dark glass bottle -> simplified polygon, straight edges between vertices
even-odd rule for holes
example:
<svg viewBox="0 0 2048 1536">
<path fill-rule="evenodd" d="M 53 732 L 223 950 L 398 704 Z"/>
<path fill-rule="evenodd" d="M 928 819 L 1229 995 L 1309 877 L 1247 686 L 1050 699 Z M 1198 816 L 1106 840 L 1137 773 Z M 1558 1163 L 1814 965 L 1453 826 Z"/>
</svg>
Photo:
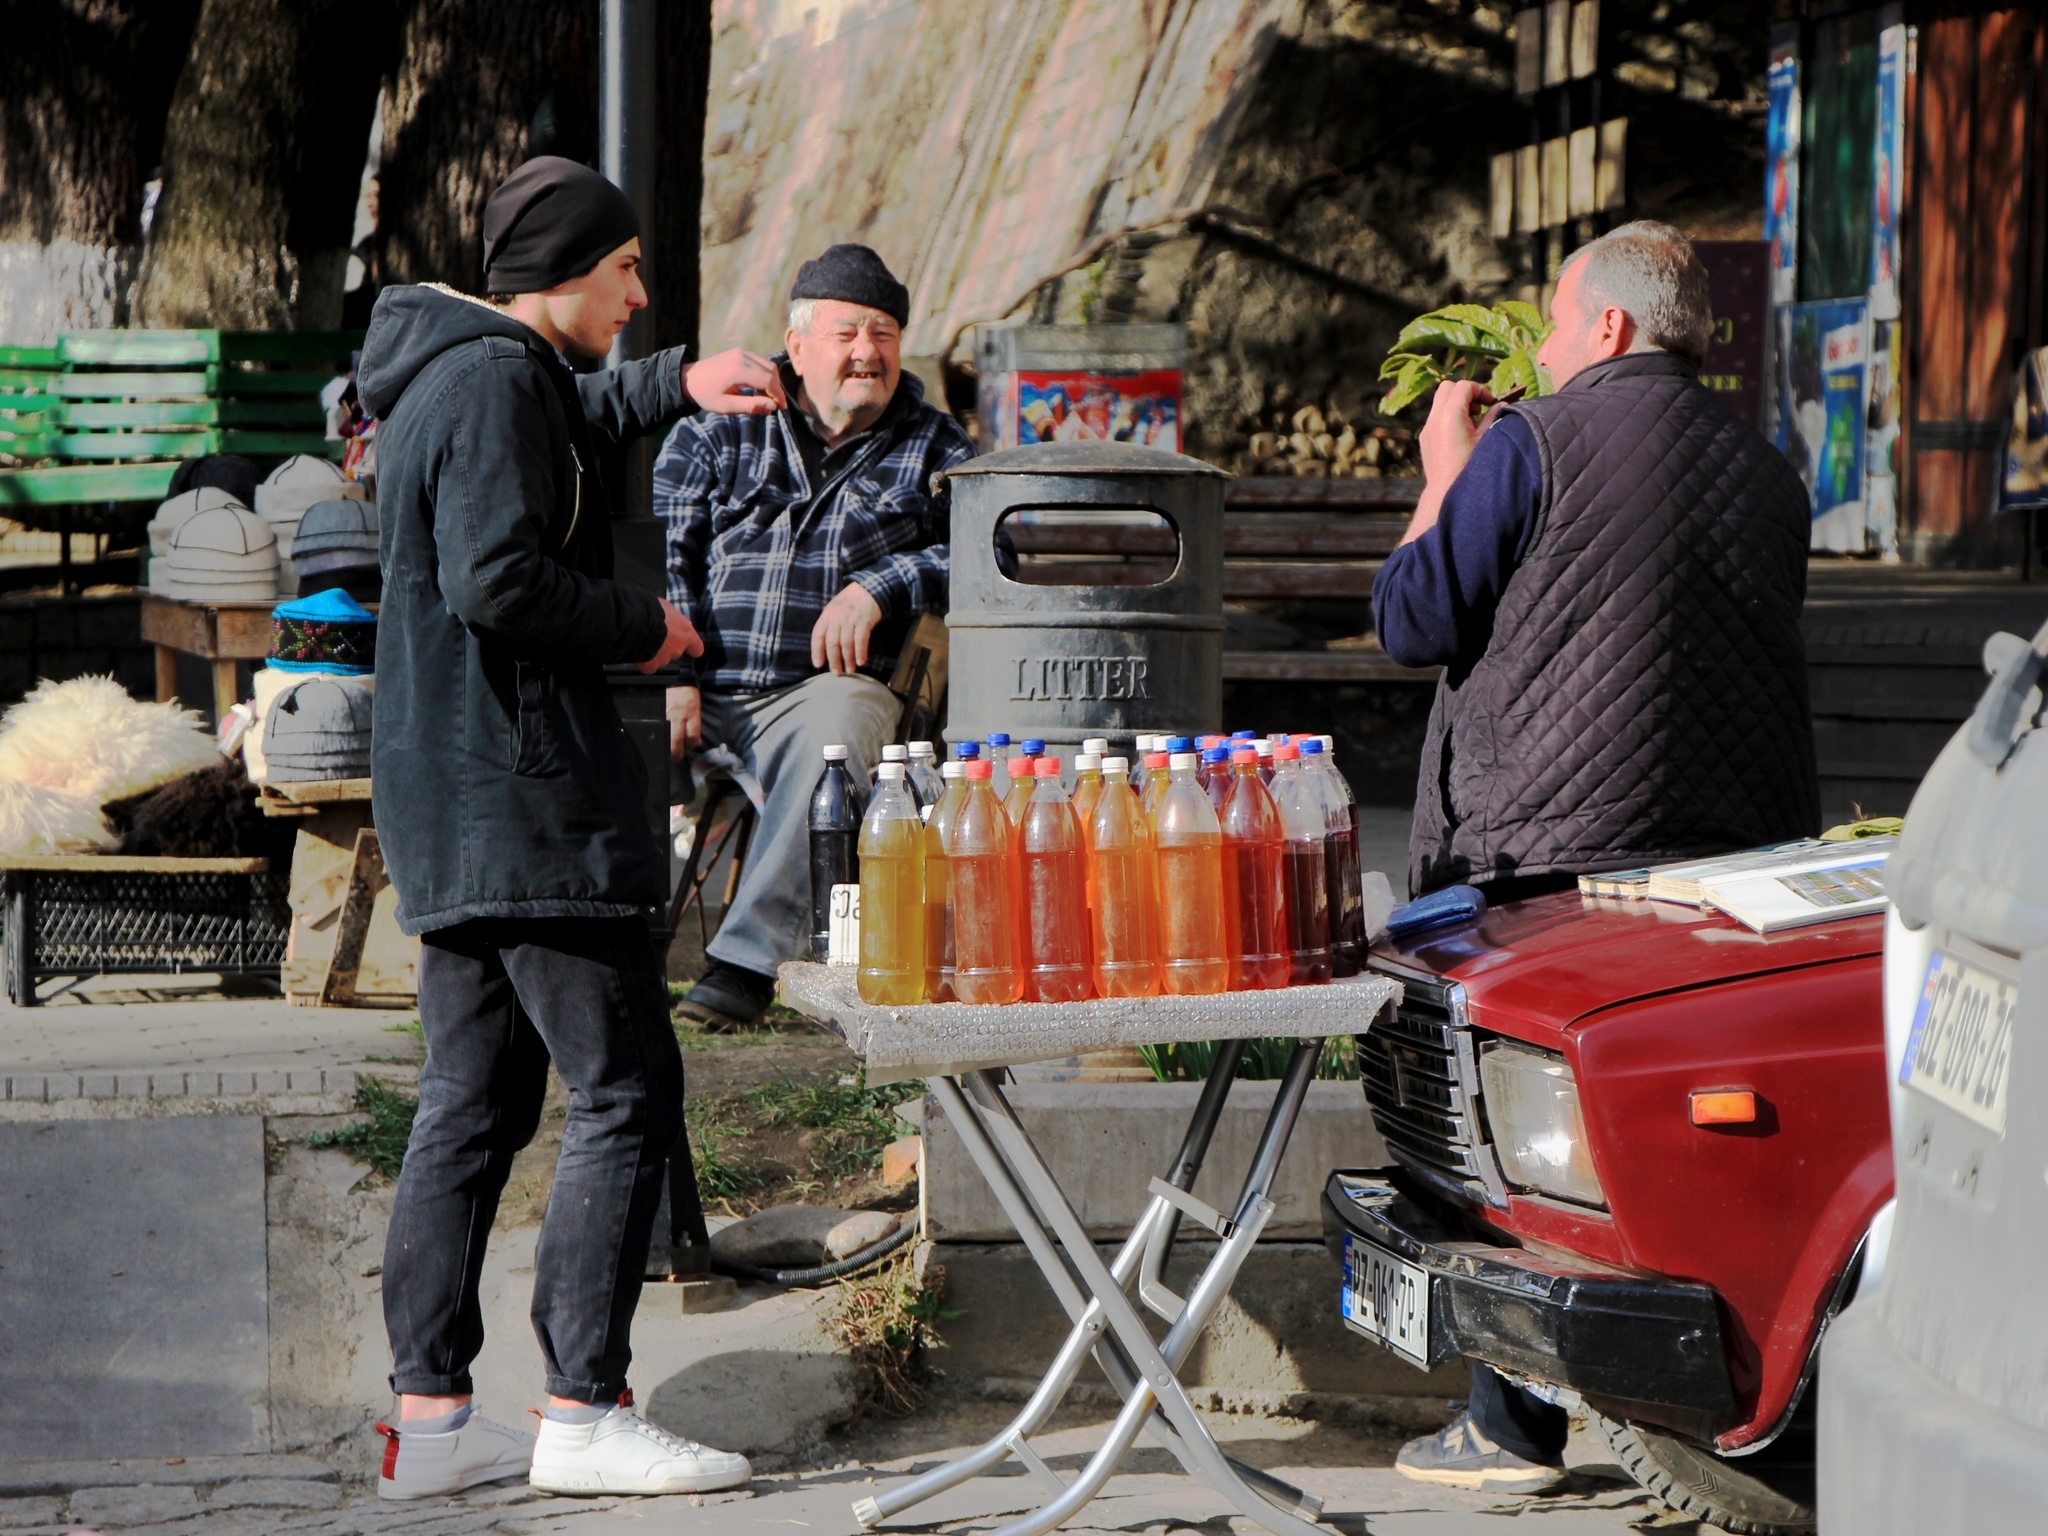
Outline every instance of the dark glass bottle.
<svg viewBox="0 0 2048 1536">
<path fill-rule="evenodd" d="M 823 750 L 825 765 L 811 797 L 809 812 L 809 856 L 812 913 L 811 958 L 825 964 L 830 954 L 831 896 L 833 885 L 859 883 L 858 840 L 866 798 L 847 767 L 848 749 L 843 745 L 827 745 Z"/>
</svg>

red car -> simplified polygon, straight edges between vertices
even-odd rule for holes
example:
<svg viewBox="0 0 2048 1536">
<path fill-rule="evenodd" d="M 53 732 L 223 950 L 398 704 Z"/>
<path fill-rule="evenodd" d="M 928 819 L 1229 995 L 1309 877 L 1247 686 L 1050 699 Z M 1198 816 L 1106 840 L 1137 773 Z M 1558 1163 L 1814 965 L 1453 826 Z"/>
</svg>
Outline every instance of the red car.
<svg viewBox="0 0 2048 1536">
<path fill-rule="evenodd" d="M 1882 918 L 1865 916 L 1761 937 L 1723 916 L 1663 903 L 1598 900 L 1567 894 L 1527 900 L 1374 952 L 1372 966 L 1403 981 L 1406 997 L 1359 1041 L 1366 1096 L 1395 1167 L 1334 1172 L 1324 1193 L 1326 1236 L 1346 1269 L 1342 1307 L 1348 1324 L 1424 1369 L 1465 1354 L 1570 1407 L 1581 1402 L 1627 1469 L 1673 1507 L 1738 1532 L 1812 1528 L 1813 1378 L 1823 1329 L 1855 1292 L 1871 1225 L 1893 1194 L 1881 997 Z"/>
</svg>

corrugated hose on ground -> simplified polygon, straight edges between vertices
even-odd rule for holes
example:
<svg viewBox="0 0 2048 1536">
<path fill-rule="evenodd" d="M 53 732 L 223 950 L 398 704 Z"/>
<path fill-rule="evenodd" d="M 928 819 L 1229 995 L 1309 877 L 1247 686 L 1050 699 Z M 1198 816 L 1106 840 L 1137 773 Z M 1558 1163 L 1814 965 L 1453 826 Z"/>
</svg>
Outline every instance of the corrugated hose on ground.
<svg viewBox="0 0 2048 1536">
<path fill-rule="evenodd" d="M 916 1235 L 919 1226 L 913 1220 L 876 1243 L 841 1260 L 811 1268 L 787 1270 L 771 1270 L 712 1258 L 711 1265 L 713 1272 L 736 1279 L 787 1286 L 816 1284 L 853 1273 L 874 1263 L 905 1245 Z"/>
</svg>

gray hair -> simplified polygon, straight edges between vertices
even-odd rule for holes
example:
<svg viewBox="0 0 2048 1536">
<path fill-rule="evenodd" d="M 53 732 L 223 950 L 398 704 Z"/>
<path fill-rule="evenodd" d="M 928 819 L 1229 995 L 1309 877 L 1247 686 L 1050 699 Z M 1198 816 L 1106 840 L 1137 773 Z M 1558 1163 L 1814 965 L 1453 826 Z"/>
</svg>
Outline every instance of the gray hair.
<svg viewBox="0 0 2048 1536">
<path fill-rule="evenodd" d="M 1712 322 L 1708 277 L 1688 238 L 1670 225 L 1642 219 L 1622 226 L 1576 250 L 1559 272 L 1583 261 L 1582 293 L 1590 307 L 1616 306 L 1628 314 L 1638 330 L 1637 349 L 1663 349 L 1698 366 L 1704 363 Z"/>
<path fill-rule="evenodd" d="M 808 332 L 814 319 L 819 301 L 814 298 L 799 298 L 791 301 L 788 312 L 787 326 L 791 331 Z"/>
</svg>

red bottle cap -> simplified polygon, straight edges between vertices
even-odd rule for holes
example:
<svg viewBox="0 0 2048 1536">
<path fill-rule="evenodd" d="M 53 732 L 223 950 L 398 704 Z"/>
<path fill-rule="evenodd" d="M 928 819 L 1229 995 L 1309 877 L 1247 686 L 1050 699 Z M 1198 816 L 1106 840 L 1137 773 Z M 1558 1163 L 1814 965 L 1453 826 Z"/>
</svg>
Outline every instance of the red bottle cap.
<svg viewBox="0 0 2048 1536">
<path fill-rule="evenodd" d="M 986 781 L 992 779 L 993 763 L 983 759 L 974 759 L 967 762 L 965 766 L 967 780 L 972 781 Z"/>
<path fill-rule="evenodd" d="M 1210 750 L 1224 743 L 1226 738 L 1214 735 L 1204 735 L 1199 738 L 1199 749 L 1205 751 Z"/>
<path fill-rule="evenodd" d="M 1239 748 L 1232 751 L 1231 759 L 1232 765 L 1243 764 L 1256 764 L 1259 756 L 1254 748 Z"/>
<path fill-rule="evenodd" d="M 1275 745 L 1272 756 L 1276 762 L 1298 760 L 1300 754 L 1298 748 L 1290 744 Z"/>
<path fill-rule="evenodd" d="M 1059 759 L 1054 756 L 1047 755 L 1037 759 L 1034 766 L 1034 776 L 1039 777 L 1057 777 L 1061 771 L 1061 765 Z"/>
<path fill-rule="evenodd" d="M 1170 754 L 1163 752 L 1147 752 L 1144 757 L 1144 765 L 1147 770 L 1168 767 Z"/>
</svg>

